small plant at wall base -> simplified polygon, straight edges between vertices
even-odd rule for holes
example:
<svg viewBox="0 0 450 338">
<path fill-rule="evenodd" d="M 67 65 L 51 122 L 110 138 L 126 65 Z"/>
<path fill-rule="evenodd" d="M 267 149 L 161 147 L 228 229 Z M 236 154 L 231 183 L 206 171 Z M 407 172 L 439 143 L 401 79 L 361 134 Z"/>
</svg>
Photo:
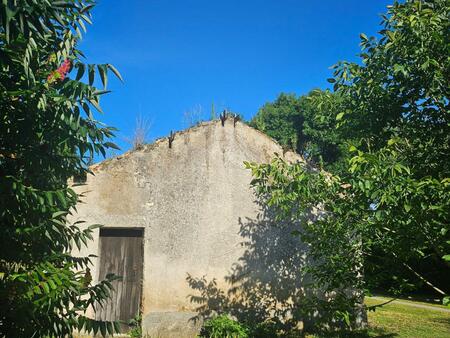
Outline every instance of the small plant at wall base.
<svg viewBox="0 0 450 338">
<path fill-rule="evenodd" d="M 130 337 L 131 338 L 141 338 L 142 336 L 142 318 L 141 314 L 138 313 L 129 323 L 129 327 L 131 327 L 130 332 L 129 330 L 128 334 Z"/>
<path fill-rule="evenodd" d="M 67 218 L 74 209 L 79 197 L 68 185 L 68 179 L 88 173 L 88 162 L 96 154 L 105 155 L 107 148 L 118 148 L 108 140 L 113 134 L 114 128 L 107 127 L 95 119 L 95 111 L 100 111 L 100 96 L 107 93 L 108 72 L 112 72 L 120 78 L 120 73 L 110 64 L 83 64 L 81 51 L 76 48 L 87 23 L 91 23 L 90 13 L 96 2 L 89 0 L 65 1 L 3 1 L 0 5 L 0 124 L 0 220 L 2 227 L 0 235 L 0 337 L 61 337 L 72 336 L 74 330 L 83 330 L 103 335 L 119 330 L 118 323 L 96 321 L 84 316 L 88 309 L 104 303 L 108 296 L 114 276 L 108 275 L 104 281 L 93 286 L 88 268 L 90 257 L 76 257 L 71 254 L 72 250 L 81 247 L 91 240 L 96 224 L 80 230 L 81 220 L 70 224 Z M 104 88 L 96 88 L 93 83 L 97 76 Z M 87 82 L 81 81 L 85 73 Z"/>
<path fill-rule="evenodd" d="M 225 337 L 234 338 L 246 338 L 250 337 L 248 328 L 226 315 L 220 315 L 206 321 L 203 326 L 199 337 L 210 338 L 221 338 Z"/>
</svg>

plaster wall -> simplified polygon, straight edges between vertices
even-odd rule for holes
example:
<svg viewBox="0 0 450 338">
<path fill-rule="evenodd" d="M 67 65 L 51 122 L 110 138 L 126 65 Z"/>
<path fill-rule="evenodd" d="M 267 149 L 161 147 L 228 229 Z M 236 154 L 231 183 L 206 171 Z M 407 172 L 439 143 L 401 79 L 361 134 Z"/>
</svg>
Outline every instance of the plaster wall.
<svg viewBox="0 0 450 338">
<path fill-rule="evenodd" d="M 92 166 L 95 176 L 89 175 L 85 184 L 74 188 L 83 195 L 73 220 L 84 220 L 86 225 L 99 223 L 107 227 L 144 227 L 144 253 L 142 309 L 144 330 L 153 336 L 195 337 L 198 328 L 190 319 L 195 313 L 188 297 L 193 292 L 186 282 L 187 273 L 197 277 L 205 275 L 217 278 L 219 285 L 226 290 L 230 286 L 223 280 L 244 253 L 239 219 L 256 218 L 260 211 L 250 186 L 251 174 L 243 165 L 243 161 L 268 162 L 276 153 L 283 155 L 283 149 L 269 137 L 242 123 L 228 119 L 223 127 L 220 121 L 212 121 L 176 134 L 170 149 L 166 137 L 142 148 Z M 97 230 L 91 243 L 78 254 L 91 254 L 98 255 L 99 235 Z M 298 155 L 288 152 L 282 156 L 291 161 L 302 161 Z M 93 277 L 99 276 L 95 258 L 92 270 Z"/>
</svg>

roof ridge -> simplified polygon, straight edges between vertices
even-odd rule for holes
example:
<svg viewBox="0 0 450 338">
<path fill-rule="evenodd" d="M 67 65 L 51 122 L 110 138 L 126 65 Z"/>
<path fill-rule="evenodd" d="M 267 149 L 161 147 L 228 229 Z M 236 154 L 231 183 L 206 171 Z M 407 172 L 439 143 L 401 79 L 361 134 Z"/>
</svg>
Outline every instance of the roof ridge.
<svg viewBox="0 0 450 338">
<path fill-rule="evenodd" d="M 120 160 L 126 158 L 135 153 L 142 152 L 147 152 L 154 148 L 162 142 L 168 140 L 171 135 L 175 136 L 188 134 L 211 125 L 221 123 L 221 119 L 212 119 L 214 120 L 202 121 L 195 125 L 185 129 L 176 131 L 171 130 L 168 136 L 160 137 L 156 139 L 151 143 L 144 144 L 142 148 L 136 149 L 131 149 L 127 151 L 120 155 L 115 156 L 101 161 L 90 166 L 91 169 L 95 169 L 108 163 L 114 160 Z M 238 125 L 242 127 L 247 128 L 252 131 L 257 133 L 268 140 L 282 148 L 284 147 L 276 140 L 262 131 L 259 130 L 249 125 L 245 121 L 237 120 L 232 122 L 235 128 Z M 289 149 L 283 152 L 283 156 L 288 153 L 294 154 L 304 161 L 303 157 L 298 153 L 292 149 Z M 228 118 L 223 122 L 229 124 L 226 120 L 230 120 Z"/>
</svg>

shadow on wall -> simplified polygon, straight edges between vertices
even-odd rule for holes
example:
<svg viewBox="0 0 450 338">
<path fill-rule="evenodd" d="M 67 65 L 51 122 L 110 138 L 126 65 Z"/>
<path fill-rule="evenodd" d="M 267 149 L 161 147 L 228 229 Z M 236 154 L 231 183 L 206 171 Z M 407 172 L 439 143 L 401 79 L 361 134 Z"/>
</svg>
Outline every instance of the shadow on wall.
<svg viewBox="0 0 450 338">
<path fill-rule="evenodd" d="M 219 288 L 216 279 L 207 280 L 206 275 L 198 279 L 188 274 L 187 281 L 196 294 L 190 296 L 190 301 L 198 306 L 196 310 L 199 314 L 191 320 L 207 319 L 219 314 L 226 313 L 249 325 L 271 321 L 278 329 L 287 330 L 302 329 L 304 323 L 309 323 L 316 314 L 310 311 L 308 304 L 313 294 L 308 287 L 310 280 L 304 268 L 311 264 L 307 256 L 308 249 L 306 245 L 302 243 L 299 237 L 292 234 L 300 229 L 300 224 L 281 224 L 275 220 L 274 213 L 266 207 L 256 219 L 239 219 L 240 227 L 239 233 L 243 239 L 242 245 L 246 248 L 238 263 L 231 267 L 231 272 L 225 279 L 230 286 L 227 292 Z"/>
</svg>

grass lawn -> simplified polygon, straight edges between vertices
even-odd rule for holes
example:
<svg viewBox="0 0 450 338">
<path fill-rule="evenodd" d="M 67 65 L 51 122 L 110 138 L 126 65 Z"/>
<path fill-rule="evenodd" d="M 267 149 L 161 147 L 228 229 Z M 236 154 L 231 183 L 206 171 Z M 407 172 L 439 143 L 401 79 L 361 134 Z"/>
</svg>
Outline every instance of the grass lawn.
<svg viewBox="0 0 450 338">
<path fill-rule="evenodd" d="M 394 303 L 390 303 L 368 313 L 369 324 L 369 328 L 368 332 L 362 333 L 348 333 L 322 336 L 318 335 L 307 335 L 307 338 L 324 338 L 328 337 L 341 338 L 365 338 L 369 337 L 388 338 L 450 338 L 450 312 L 444 312 L 436 310 L 419 308 L 407 305 Z M 366 299 L 366 304 L 370 306 L 382 303 L 385 300 L 373 299 Z M 433 306 L 432 304 L 421 302 L 410 302 L 413 303 Z M 443 308 L 440 306 L 434 306 L 438 308 Z"/>
<path fill-rule="evenodd" d="M 368 312 L 370 331 L 369 337 L 397 337 L 420 338 L 450 338 L 450 312 L 434 311 L 434 310 L 418 308 L 401 304 L 391 303 L 379 308 L 374 312 Z M 366 304 L 370 306 L 381 303 L 383 301 L 371 299 L 366 299 Z"/>
<path fill-rule="evenodd" d="M 441 300 L 439 299 L 432 300 L 426 301 L 416 297 L 416 298 L 413 299 L 409 298 L 399 298 L 395 300 L 398 301 L 415 304 L 430 306 L 435 307 L 442 308 L 450 310 L 450 308 L 441 304 Z M 385 301 L 388 301 L 392 299 L 392 297 L 386 296 L 377 296 L 379 295 L 373 297 L 375 297 L 381 299 Z M 366 297 L 366 300 L 372 298 L 370 297 Z M 435 301 L 437 302 L 432 302 Z"/>
</svg>

